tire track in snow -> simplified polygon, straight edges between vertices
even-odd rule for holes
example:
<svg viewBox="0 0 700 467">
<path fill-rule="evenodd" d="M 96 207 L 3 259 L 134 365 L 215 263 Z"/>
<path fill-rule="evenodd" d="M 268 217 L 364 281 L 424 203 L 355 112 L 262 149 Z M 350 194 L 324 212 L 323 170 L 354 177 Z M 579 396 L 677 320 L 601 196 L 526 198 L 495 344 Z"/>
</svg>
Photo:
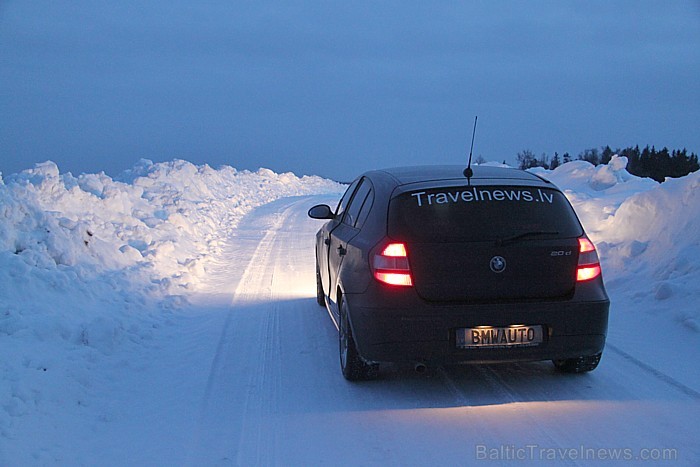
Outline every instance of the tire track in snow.
<svg viewBox="0 0 700 467">
<path fill-rule="evenodd" d="M 231 309 L 224 324 L 210 372 L 204 399 L 204 409 L 207 410 L 207 403 L 210 397 L 215 381 L 217 370 L 220 366 L 220 360 L 223 354 L 223 348 L 226 343 L 234 311 L 235 306 L 250 301 L 253 294 L 251 292 L 252 284 L 258 284 L 262 280 L 260 276 L 263 269 L 259 267 L 259 263 L 267 264 L 270 254 L 270 246 L 274 237 L 274 231 L 270 230 L 265 235 L 258 245 L 245 270 L 238 286 L 235 291 Z"/>
<path fill-rule="evenodd" d="M 523 402 L 523 397 L 519 396 L 520 392 L 510 384 L 495 370 L 492 367 L 480 365 L 478 368 L 480 372 L 494 389 L 502 395 L 504 401 L 509 401 L 514 403 L 517 411 L 532 422 L 531 427 L 537 430 L 542 436 L 542 438 L 537 437 L 536 439 L 546 439 L 549 448 L 554 448 L 561 449 L 566 447 L 561 444 L 561 438 L 554 433 L 531 412 Z M 567 459 L 565 460 L 560 460 L 559 463 L 565 465 L 580 465 L 572 460 Z"/>
<path fill-rule="evenodd" d="M 654 367 L 636 358 L 630 354 L 624 351 L 620 348 L 610 343 L 606 343 L 606 349 L 610 350 L 614 353 L 643 370 L 658 380 L 695 399 L 700 399 L 700 392 L 693 389 Z"/>
<path fill-rule="evenodd" d="M 211 366 L 192 447 L 187 458 L 189 465 L 212 464 L 216 465 L 243 464 L 267 465 L 274 464 L 278 433 L 272 417 L 277 410 L 277 403 L 281 379 L 281 359 L 279 349 L 280 326 L 278 308 L 275 304 L 273 286 L 284 239 L 280 232 L 292 215 L 299 212 L 298 205 L 306 200 L 294 200 L 280 212 L 265 213 L 267 209 L 280 208 L 276 202 L 274 208 L 261 207 L 248 219 L 253 229 L 263 227 L 265 232 L 249 260 L 234 294 L 230 310 L 224 324 Z"/>
<path fill-rule="evenodd" d="M 519 392 L 503 379 L 498 372 L 488 365 L 475 365 L 473 368 L 477 370 L 483 381 L 487 382 L 492 392 L 498 394 L 499 403 L 512 403 L 514 410 L 525 418 L 531 421 L 530 428 L 536 430 L 541 436 L 534 438 L 540 440 L 545 439 L 548 446 L 552 448 L 557 448 L 561 449 L 563 446 L 551 432 L 527 409 L 526 405 L 522 403 L 523 398 L 518 396 Z M 468 395 L 442 366 L 438 371 L 443 382 L 456 399 L 459 405 L 465 406 L 469 406 L 473 403 Z M 565 465 L 577 465 L 576 462 L 563 460 L 559 463 Z"/>
</svg>

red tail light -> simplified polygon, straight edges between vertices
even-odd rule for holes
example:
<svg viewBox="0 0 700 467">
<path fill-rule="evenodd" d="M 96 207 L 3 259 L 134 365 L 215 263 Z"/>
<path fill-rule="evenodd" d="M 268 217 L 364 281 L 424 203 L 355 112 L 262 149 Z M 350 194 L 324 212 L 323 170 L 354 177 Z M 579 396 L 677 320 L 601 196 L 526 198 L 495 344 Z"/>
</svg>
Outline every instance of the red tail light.
<svg viewBox="0 0 700 467">
<path fill-rule="evenodd" d="M 601 274 L 601 269 L 598 256 L 594 244 L 585 236 L 579 238 L 579 256 L 577 272 L 577 282 L 592 280 Z"/>
<path fill-rule="evenodd" d="M 390 285 L 403 286 L 412 286 L 412 278 L 405 245 L 402 243 L 390 243 L 384 248 L 380 254 L 375 254 L 373 260 L 374 277 L 379 281 Z"/>
</svg>

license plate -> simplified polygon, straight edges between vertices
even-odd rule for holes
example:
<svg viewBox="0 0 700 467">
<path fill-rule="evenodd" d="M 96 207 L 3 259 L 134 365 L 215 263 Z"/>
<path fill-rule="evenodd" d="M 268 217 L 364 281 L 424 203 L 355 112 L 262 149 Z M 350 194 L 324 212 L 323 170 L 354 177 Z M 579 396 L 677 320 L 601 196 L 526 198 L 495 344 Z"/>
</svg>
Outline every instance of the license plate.
<svg viewBox="0 0 700 467">
<path fill-rule="evenodd" d="M 543 331 L 542 326 L 538 325 L 531 326 L 519 325 L 502 327 L 481 326 L 473 328 L 462 328 L 456 330 L 456 344 L 458 348 L 495 348 L 524 347 L 537 345 L 543 343 Z"/>
</svg>

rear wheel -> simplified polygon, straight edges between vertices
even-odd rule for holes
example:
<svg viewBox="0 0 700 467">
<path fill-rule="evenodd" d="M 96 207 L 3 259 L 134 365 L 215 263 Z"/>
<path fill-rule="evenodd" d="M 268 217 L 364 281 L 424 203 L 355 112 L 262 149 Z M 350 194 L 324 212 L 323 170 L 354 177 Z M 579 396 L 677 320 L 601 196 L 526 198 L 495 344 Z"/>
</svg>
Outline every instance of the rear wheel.
<svg viewBox="0 0 700 467">
<path fill-rule="evenodd" d="M 340 312 L 339 337 L 339 343 L 341 370 L 343 375 L 347 380 L 352 381 L 366 380 L 376 378 L 378 371 L 378 364 L 370 364 L 365 362 L 358 353 L 347 315 L 347 311 L 342 299 L 339 304 Z"/>
<path fill-rule="evenodd" d="M 553 360 L 554 366 L 560 371 L 568 373 L 582 373 L 594 370 L 598 365 L 601 359 L 602 353 L 589 356 L 581 356 L 576 358 L 557 360 Z"/>
</svg>

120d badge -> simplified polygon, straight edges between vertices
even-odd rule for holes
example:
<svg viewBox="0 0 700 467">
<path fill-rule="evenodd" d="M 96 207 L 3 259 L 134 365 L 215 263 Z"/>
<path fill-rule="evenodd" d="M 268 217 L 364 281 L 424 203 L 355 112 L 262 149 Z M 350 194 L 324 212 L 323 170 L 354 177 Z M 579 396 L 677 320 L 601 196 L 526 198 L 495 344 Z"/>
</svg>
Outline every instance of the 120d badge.
<svg viewBox="0 0 700 467">
<path fill-rule="evenodd" d="M 550 256 L 554 257 L 563 256 L 570 256 L 572 255 L 572 251 L 570 250 L 567 251 L 561 250 L 557 251 L 551 251 Z"/>
</svg>

